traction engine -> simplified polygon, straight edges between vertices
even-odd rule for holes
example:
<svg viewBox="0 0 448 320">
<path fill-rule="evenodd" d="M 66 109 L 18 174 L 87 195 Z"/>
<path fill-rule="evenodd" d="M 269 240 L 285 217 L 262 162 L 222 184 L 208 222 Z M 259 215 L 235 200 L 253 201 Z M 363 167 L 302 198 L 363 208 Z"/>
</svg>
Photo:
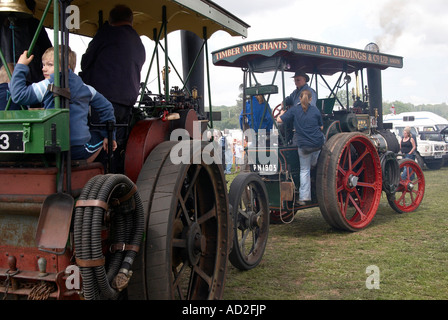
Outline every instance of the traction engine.
<svg viewBox="0 0 448 320">
<path fill-rule="evenodd" d="M 193 137 L 194 122 L 198 124 L 202 133 L 210 122 L 203 108 L 200 84 L 169 88 L 168 73 L 158 77 L 161 93 L 152 94 L 143 83 L 140 101 L 135 106 L 125 153 L 125 170 L 120 173 L 110 173 L 100 162 L 73 161 L 70 157 L 69 111 L 66 98 L 55 93 L 55 108 L 43 110 L 0 110 L 0 294 L 7 299 L 24 298 L 39 300 L 52 299 L 221 299 L 223 292 L 231 242 L 229 207 L 226 182 L 221 163 L 204 163 L 200 154 L 204 144 L 199 141 L 199 148 L 193 148 L 193 140 L 170 141 L 170 133 L 177 129 L 184 129 Z M 198 58 L 207 48 L 207 40 L 215 31 L 224 30 L 233 35 L 245 35 L 249 26 L 222 8 L 209 1 L 164 0 L 160 1 L 132 1 L 133 10 L 138 13 L 134 26 L 139 33 L 148 35 L 156 43 L 151 62 L 158 60 L 158 53 L 164 39 L 163 50 L 167 56 L 167 33 L 177 29 L 190 30 L 199 46 Z M 49 25 L 58 36 L 59 16 L 64 17 L 70 3 L 79 6 L 85 20 L 78 31 L 83 35 L 94 36 L 91 26 L 101 21 L 102 11 L 114 4 L 110 0 L 80 1 L 49 1 L 44 7 L 44 1 L 38 1 L 38 9 L 42 17 L 37 33 L 43 28 L 44 21 L 52 21 Z M 172 163 L 171 150 L 179 145 L 189 151 L 189 159 L 182 164 Z M 17 13 L 28 12 L 21 1 L 0 5 L 0 11 Z M 68 31 L 62 22 L 61 39 L 68 39 Z M 62 63 L 62 78 L 67 71 L 67 65 Z M 194 64 L 188 63 L 191 74 L 195 74 Z M 60 84 L 55 82 L 56 87 L 66 88 L 64 81 Z M 195 75 L 204 81 L 204 72 Z M 56 35 L 54 46 L 60 45 Z M 192 42 L 182 42 L 187 48 Z M 165 71 L 169 69 L 166 57 Z M 167 22 L 173 22 L 174 30 Z M 60 60 L 56 53 L 55 62 Z"/>
<path fill-rule="evenodd" d="M 364 229 L 371 223 L 380 205 L 382 191 L 386 193 L 388 203 L 398 213 L 416 211 L 424 197 L 425 183 L 423 172 L 417 163 L 409 159 L 401 159 L 397 137 L 382 124 L 382 106 L 381 71 L 389 67 L 402 68 L 403 58 L 380 53 L 376 45 L 372 44 L 362 50 L 292 38 L 280 38 L 247 42 L 213 52 L 213 63 L 218 66 L 239 68 L 243 70 L 243 96 L 248 105 L 241 113 L 243 128 L 243 137 L 248 143 L 246 150 L 248 156 L 246 171 L 239 174 L 233 181 L 230 187 L 229 197 L 234 218 L 234 240 L 230 260 L 237 267 L 243 270 L 254 268 L 261 260 L 267 243 L 269 223 L 291 223 L 298 210 L 318 206 L 325 221 L 334 228 L 352 232 Z M 254 114 L 266 114 L 274 120 L 286 104 L 285 78 L 287 74 L 299 72 L 312 75 L 309 87 L 315 90 L 318 98 L 316 104 L 323 118 L 323 133 L 326 141 L 320 151 L 317 164 L 310 169 L 311 191 L 311 201 L 299 201 L 300 191 L 300 161 L 292 124 L 277 125 L 268 133 L 254 127 Z M 353 73 L 356 77 L 356 89 L 353 93 L 353 105 L 349 104 L 350 96 L 349 84 Z M 269 102 L 278 93 L 282 93 L 280 103 L 271 111 Z M 255 106 L 252 97 L 262 95 L 265 102 Z M 268 78 L 263 74 L 272 75 L 272 80 L 266 84 L 259 80 Z M 323 86 L 330 94 L 324 97 L 320 91 Z M 345 88 L 345 96 L 337 92 L 340 88 Z M 367 82 L 363 81 L 366 70 Z M 363 91 L 359 90 L 361 81 Z M 296 89 L 291 95 L 298 94 Z M 292 108 L 301 108 L 298 104 Z"/>
</svg>

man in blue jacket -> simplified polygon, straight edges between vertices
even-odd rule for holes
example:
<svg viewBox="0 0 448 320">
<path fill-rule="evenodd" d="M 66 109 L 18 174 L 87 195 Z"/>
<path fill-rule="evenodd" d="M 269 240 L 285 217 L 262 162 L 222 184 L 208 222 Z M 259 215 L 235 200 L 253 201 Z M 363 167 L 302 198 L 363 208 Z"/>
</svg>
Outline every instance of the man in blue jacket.
<svg viewBox="0 0 448 320">
<path fill-rule="evenodd" d="M 317 100 L 317 95 L 315 91 L 307 84 L 310 80 L 309 76 L 304 72 L 302 71 L 298 71 L 293 75 L 295 86 L 296 84 L 296 89 L 292 92 L 290 96 L 286 97 L 284 103 L 285 106 L 293 106 L 300 105 L 301 101 L 300 102 L 300 98 L 302 91 L 307 90 L 311 92 L 312 96 L 311 104 L 316 106 Z"/>
<path fill-rule="evenodd" d="M 300 96 L 303 91 L 306 90 L 310 91 L 312 96 L 311 103 L 312 105 L 316 105 L 317 101 L 317 93 L 307 84 L 310 80 L 309 76 L 305 72 L 301 71 L 296 71 L 293 77 L 296 88 L 289 96 L 285 98 L 284 102 L 282 102 L 282 109 L 288 109 L 293 106 L 301 106 Z M 279 126 L 280 131 L 284 132 L 286 139 L 287 143 L 297 144 L 297 134 L 293 131 L 293 127 L 291 123 L 286 122 Z"/>
<path fill-rule="evenodd" d="M 273 126 L 273 119 L 271 114 L 272 112 L 269 105 L 265 101 L 263 95 L 257 95 L 252 97 L 252 101 L 247 101 L 245 108 L 240 115 L 240 128 L 243 130 L 247 129 L 243 125 L 246 118 L 248 126 L 256 132 L 260 129 L 265 129 L 267 134 L 269 134 Z M 251 116 L 251 102 L 252 104 L 252 109 L 253 113 Z M 267 105 L 266 112 L 265 109 L 265 105 Z M 253 117 L 253 126 L 252 123 L 252 115 Z M 246 116 L 243 116 L 245 112 Z M 264 112 L 264 117 L 262 116 Z"/>
</svg>

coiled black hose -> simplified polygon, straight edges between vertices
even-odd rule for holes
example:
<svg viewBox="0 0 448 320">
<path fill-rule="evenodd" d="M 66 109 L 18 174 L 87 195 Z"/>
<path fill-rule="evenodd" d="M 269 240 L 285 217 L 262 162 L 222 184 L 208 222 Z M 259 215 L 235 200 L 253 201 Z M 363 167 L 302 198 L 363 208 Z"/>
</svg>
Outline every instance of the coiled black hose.
<svg viewBox="0 0 448 320">
<path fill-rule="evenodd" d="M 135 191 L 135 184 L 126 176 L 117 174 L 97 175 L 86 184 L 79 198 L 78 203 L 82 201 L 97 200 L 101 203 L 107 203 L 109 207 L 109 215 L 105 215 L 105 208 L 95 205 L 77 206 L 75 211 L 74 232 L 75 256 L 81 261 L 100 261 L 104 259 L 103 252 L 103 240 L 101 236 L 105 223 L 109 223 L 110 234 L 109 239 L 112 244 L 126 244 L 134 248 L 139 247 L 142 241 L 144 232 L 144 212 L 139 193 Z M 121 289 L 114 288 L 112 284 L 119 273 L 129 278 L 132 264 L 137 254 L 135 250 L 115 250 L 107 256 L 107 273 L 105 265 L 85 266 L 79 266 L 83 280 L 84 298 L 88 300 L 103 299 L 117 299 Z M 108 216 L 111 221 L 105 221 Z"/>
</svg>

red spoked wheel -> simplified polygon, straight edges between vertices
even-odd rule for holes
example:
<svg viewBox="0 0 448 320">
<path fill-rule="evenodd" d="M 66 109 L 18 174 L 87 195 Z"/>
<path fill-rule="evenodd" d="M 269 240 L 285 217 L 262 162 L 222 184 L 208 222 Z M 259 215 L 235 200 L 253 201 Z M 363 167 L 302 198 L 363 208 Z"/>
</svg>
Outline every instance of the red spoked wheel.
<svg viewBox="0 0 448 320">
<path fill-rule="evenodd" d="M 323 148 L 318 166 L 317 183 L 317 189 L 321 189 L 317 194 L 320 209 L 325 220 L 332 226 L 339 229 L 350 231 L 358 231 L 368 226 L 375 215 L 381 199 L 382 187 L 382 174 L 380 158 L 374 145 L 367 135 L 356 133 L 339 133 L 330 139 Z"/>
<path fill-rule="evenodd" d="M 388 196 L 388 201 L 391 207 L 398 213 L 406 213 L 415 211 L 419 206 L 423 200 L 425 189 L 425 180 L 423 172 L 417 162 L 409 159 L 404 159 L 399 161 L 400 172 L 401 176 L 399 185 L 395 194 Z"/>
</svg>

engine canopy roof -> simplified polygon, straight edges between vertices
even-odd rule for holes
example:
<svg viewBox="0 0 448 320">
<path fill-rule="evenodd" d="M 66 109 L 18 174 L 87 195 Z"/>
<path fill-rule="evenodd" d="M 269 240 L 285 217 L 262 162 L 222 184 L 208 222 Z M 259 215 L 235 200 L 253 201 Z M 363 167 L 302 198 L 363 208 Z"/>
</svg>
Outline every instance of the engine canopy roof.
<svg viewBox="0 0 448 320">
<path fill-rule="evenodd" d="M 398 56 L 394 56 L 378 52 L 362 50 L 292 38 L 281 38 L 279 39 L 262 40 L 244 43 L 212 52 L 213 59 L 213 63 L 218 66 L 223 66 L 243 68 L 251 67 L 256 72 L 263 72 L 277 70 L 280 61 L 285 71 L 302 71 L 308 73 L 318 73 L 324 75 L 331 75 L 343 71 L 349 73 L 366 68 L 375 68 L 383 70 L 389 67 L 403 68 L 403 58 Z"/>
<path fill-rule="evenodd" d="M 250 26 L 226 10 L 209 0 L 93 0 L 73 0 L 70 4 L 79 7 L 81 24 L 79 29 L 70 30 L 70 32 L 86 36 L 93 37 L 96 33 L 99 27 L 99 12 L 102 11 L 104 22 L 108 19 L 109 12 L 116 4 L 124 4 L 130 7 L 134 13 L 134 27 L 140 35 L 145 35 L 154 41 L 154 28 L 158 31 L 162 28 L 162 8 L 166 6 L 167 20 L 167 33 L 179 30 L 187 30 L 195 33 L 201 38 L 203 38 L 203 28 L 207 27 L 207 38 L 217 31 L 223 30 L 234 36 L 240 36 L 247 37 L 247 30 Z M 47 4 L 47 0 L 36 0 L 37 5 L 36 8 L 35 17 L 40 19 L 44 11 Z M 46 27 L 52 28 L 53 22 L 53 9 L 50 9 L 44 23 Z"/>
</svg>

